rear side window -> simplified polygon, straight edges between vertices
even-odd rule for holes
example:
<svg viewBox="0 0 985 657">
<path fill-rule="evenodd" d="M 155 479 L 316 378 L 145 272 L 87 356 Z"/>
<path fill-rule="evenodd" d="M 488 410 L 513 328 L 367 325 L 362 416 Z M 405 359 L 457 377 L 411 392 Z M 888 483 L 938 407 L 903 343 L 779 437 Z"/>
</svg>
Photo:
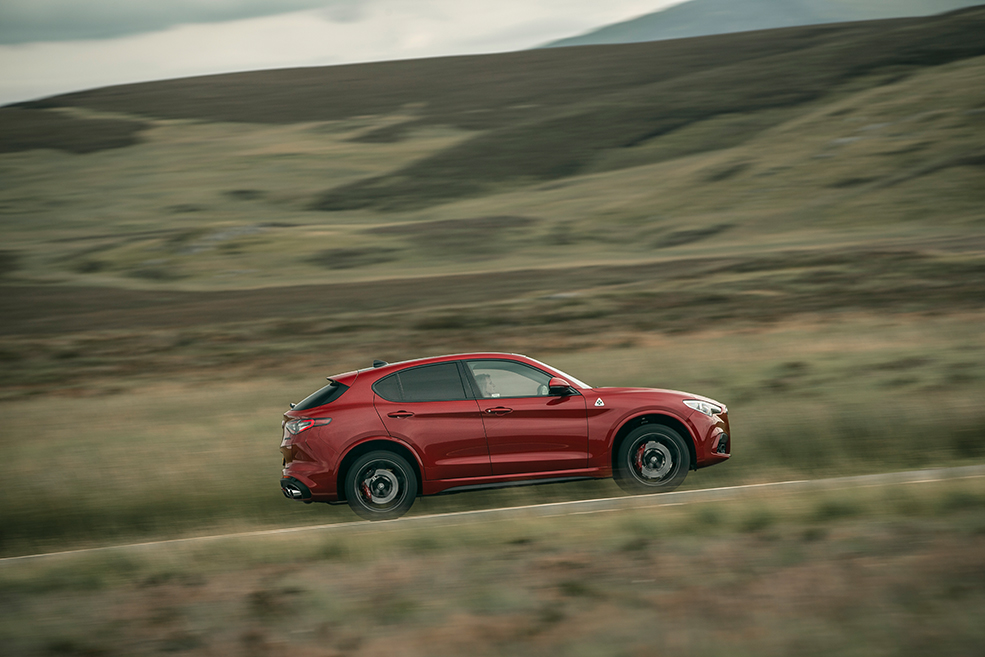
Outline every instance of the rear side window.
<svg viewBox="0 0 985 657">
<path fill-rule="evenodd" d="M 342 395 L 348 388 L 348 386 L 332 381 L 328 385 L 310 395 L 294 406 L 294 410 L 306 410 L 327 404 L 333 401 Z"/>
<path fill-rule="evenodd" d="M 389 401 L 401 401 L 410 402 L 463 400 L 468 398 L 460 376 L 457 364 L 453 362 L 411 368 L 389 375 L 374 384 L 373 389 L 381 397 Z"/>
</svg>

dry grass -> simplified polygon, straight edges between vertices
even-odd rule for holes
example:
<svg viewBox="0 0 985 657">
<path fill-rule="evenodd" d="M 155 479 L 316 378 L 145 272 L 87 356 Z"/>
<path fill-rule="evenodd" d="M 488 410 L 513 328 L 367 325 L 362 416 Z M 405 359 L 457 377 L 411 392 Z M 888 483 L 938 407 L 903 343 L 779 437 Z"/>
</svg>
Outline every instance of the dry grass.
<svg viewBox="0 0 985 657">
<path fill-rule="evenodd" d="M 81 155 L 42 150 L 0 154 L 0 172 L 9 183 L 0 193 L 5 235 L 4 281 L 155 289 L 235 289 L 548 268 L 566 270 L 577 264 L 626 264 L 702 256 L 771 255 L 808 247 L 833 252 L 896 249 L 918 251 L 964 240 L 982 224 L 983 83 L 985 59 L 973 57 L 929 67 L 906 69 L 906 76 L 861 76 L 790 110 L 719 115 L 636 144 L 601 152 L 576 175 L 548 183 L 502 182 L 478 195 L 418 211 L 356 210 L 326 213 L 307 210 L 328 184 L 340 186 L 386 176 L 468 143 L 476 131 L 442 125 L 419 125 L 398 141 L 353 141 L 359 134 L 409 120 L 410 110 L 306 123 L 260 124 L 148 119 L 139 145 Z M 121 115 L 61 109 L 82 120 L 122 120 Z M 480 175 L 465 165 L 454 176 Z M 746 135 L 741 143 L 722 135 Z M 559 127 L 561 137 L 578 141 Z M 335 261 L 346 268 L 324 268 Z"/>
<path fill-rule="evenodd" d="M 731 462 L 689 475 L 689 487 L 981 462 L 985 364 L 981 169 L 985 150 L 985 65 L 974 24 L 926 19 L 875 32 L 872 26 L 817 28 L 685 42 L 251 74 L 121 88 L 66 100 L 77 107 L 29 111 L 50 125 L 101 127 L 87 135 L 105 147 L 40 149 L 0 153 L 3 250 L 0 254 L 0 479 L 0 550 L 4 555 L 158 538 L 353 519 L 347 508 L 291 504 L 278 492 L 280 414 L 327 375 L 385 360 L 477 349 L 526 352 L 594 384 L 671 387 L 708 395 L 729 404 L 735 439 Z M 653 654 L 884 654 L 973 654 L 982 644 L 981 489 L 973 487 L 926 496 L 911 490 L 718 506 L 430 532 L 360 535 L 91 559 L 0 573 L 0 642 L 17 654 L 142 654 L 161 650 L 197 654 Z M 611 481 L 421 499 L 413 511 L 427 513 L 619 494 Z M 375 207 L 332 212 L 311 211 L 328 190 L 360 189 L 369 180 L 387 194 Z M 728 73 L 712 42 L 731 52 L 736 80 L 757 79 L 696 112 Z M 454 165 L 438 187 L 415 184 Z M 487 84 L 462 86 L 457 76 L 478 72 Z M 677 90 L 665 107 L 651 101 L 658 90 Z"/>
<path fill-rule="evenodd" d="M 365 531 L 319 533 L 66 558 L 0 565 L 0 592 L 10 604 L 0 624 L 6 645 L 20 654 L 155 654 L 162 650 L 193 654 L 263 655 L 268 654 L 434 655 L 651 654 L 657 636 L 661 654 L 827 655 L 973 654 L 983 639 L 980 613 L 985 603 L 985 491 L 980 479 L 804 494 L 769 495 L 758 499 L 569 517 L 472 524 L 438 529 L 367 526 Z"/>
<path fill-rule="evenodd" d="M 20 484 L 0 491 L 0 550 L 7 554 L 111 543 L 120 540 L 352 520 L 346 507 L 302 506 L 283 499 L 278 490 L 280 414 L 319 385 L 325 375 L 367 365 L 375 356 L 391 360 L 470 348 L 515 349 L 543 359 L 595 385 L 635 385 L 677 388 L 711 396 L 729 404 L 734 437 L 734 456 L 727 464 L 690 474 L 688 488 L 979 462 L 985 456 L 978 435 L 982 419 L 978 402 L 985 377 L 980 314 L 897 323 L 873 314 L 818 321 L 801 320 L 767 327 L 674 334 L 622 332 L 601 341 L 590 334 L 571 336 L 552 331 L 508 333 L 483 346 L 474 328 L 432 329 L 400 333 L 404 341 L 397 349 L 392 331 L 364 329 L 335 343 L 331 334 L 304 358 L 292 355 L 290 339 L 282 347 L 277 336 L 204 335 L 179 347 L 174 334 L 152 333 L 150 338 L 107 336 L 102 343 L 61 337 L 61 348 L 78 355 L 57 362 L 92 359 L 76 382 L 58 381 L 59 371 L 51 368 L 45 395 L 10 386 L 0 408 L 4 434 L 0 478 L 32 486 L 31 503 L 25 503 Z M 415 514 L 621 494 L 610 480 L 420 499 Z"/>
</svg>

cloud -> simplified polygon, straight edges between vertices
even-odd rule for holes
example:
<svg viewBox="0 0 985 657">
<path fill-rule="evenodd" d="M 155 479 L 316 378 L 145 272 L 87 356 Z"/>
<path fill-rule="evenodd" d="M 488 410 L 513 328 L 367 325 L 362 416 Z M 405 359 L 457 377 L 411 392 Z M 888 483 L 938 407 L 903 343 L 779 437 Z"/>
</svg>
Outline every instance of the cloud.
<svg viewBox="0 0 985 657">
<path fill-rule="evenodd" d="M 681 0 L 510 0 L 487 2 L 452 0 L 324 0 L 315 9 L 222 22 L 179 23 L 170 28 L 100 40 L 0 44 L 0 105 L 106 85 L 236 71 L 496 52 L 525 49 L 620 20 L 625 20 Z M 91 0 L 92 6 L 104 9 L 108 0 Z M 5 3 L 23 0 L 0 0 L 0 14 L 7 10 Z M 45 5 L 53 0 L 31 0 Z M 224 4 L 246 6 L 245 2 Z"/>
<path fill-rule="evenodd" d="M 364 0 L 339 0 L 326 7 L 322 13 L 329 21 L 337 23 L 353 23 L 358 22 L 366 18 L 367 14 L 367 6 L 369 3 Z"/>
<path fill-rule="evenodd" d="M 164 30 L 178 25 L 213 23 L 276 15 L 316 8 L 324 8 L 329 19 L 338 22 L 351 22 L 359 19 L 365 1 L 355 0 L 1 0 L 0 5 L 0 44 L 14 44 L 105 39 Z"/>
</svg>

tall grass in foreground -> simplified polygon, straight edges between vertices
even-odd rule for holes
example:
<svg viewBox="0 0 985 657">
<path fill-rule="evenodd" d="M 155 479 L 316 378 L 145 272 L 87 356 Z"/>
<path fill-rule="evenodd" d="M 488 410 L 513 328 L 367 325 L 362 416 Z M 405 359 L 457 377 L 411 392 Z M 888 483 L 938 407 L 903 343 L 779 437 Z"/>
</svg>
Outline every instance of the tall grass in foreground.
<svg viewBox="0 0 985 657">
<path fill-rule="evenodd" d="M 271 526 L 355 520 L 347 508 L 291 503 L 279 495 L 279 415 L 283 409 L 272 403 L 271 382 L 251 382 L 209 390 L 198 387 L 154 387 L 101 398 L 58 400 L 58 414 L 51 415 L 47 400 L 21 403 L 23 413 L 5 419 L 9 432 L 0 471 L 6 484 L 0 493 L 0 549 L 5 554 L 109 543 L 125 538 L 168 537 Z M 938 400 L 911 399 L 900 408 L 777 399 L 733 406 L 734 456 L 730 462 L 690 474 L 685 487 L 700 487 L 947 465 L 982 458 L 984 449 L 976 436 L 985 417 L 975 408 L 946 408 Z M 621 494 L 610 480 L 419 499 L 414 514 L 535 503 Z"/>
<path fill-rule="evenodd" d="M 729 462 L 689 474 L 684 487 L 691 488 L 942 466 L 985 460 L 985 443 L 978 438 L 985 416 L 979 402 L 985 370 L 974 363 L 983 348 L 978 322 L 946 319 L 901 325 L 864 317 L 855 321 L 721 334 L 653 335 L 651 344 L 551 354 L 533 354 L 596 386 L 629 385 L 676 388 L 717 398 L 729 406 L 734 452 Z M 0 403 L 0 480 L 0 554 L 55 550 L 144 538 L 162 538 L 278 526 L 349 521 L 356 519 L 346 507 L 301 504 L 283 499 L 279 491 L 281 416 L 289 404 L 311 392 L 328 372 L 298 370 L 292 379 L 258 378 L 173 379 L 152 383 L 123 379 L 117 393 L 82 397 L 38 396 Z M 412 512 L 417 514 L 621 495 L 611 479 L 418 499 Z"/>
<path fill-rule="evenodd" d="M 980 619 L 985 597 L 982 569 L 985 535 L 985 484 L 980 478 L 911 485 L 892 485 L 839 491 L 755 492 L 743 499 L 553 518 L 523 517 L 504 522 L 477 521 L 442 527 L 370 523 L 342 530 L 159 546 L 0 564 L 0 593 L 9 604 L 0 622 L 4 646 L 16 654 L 241 654 L 289 653 L 446 655 L 652 654 L 654 636 L 662 637 L 660 654 L 683 655 L 975 654 L 985 635 Z"/>
</svg>

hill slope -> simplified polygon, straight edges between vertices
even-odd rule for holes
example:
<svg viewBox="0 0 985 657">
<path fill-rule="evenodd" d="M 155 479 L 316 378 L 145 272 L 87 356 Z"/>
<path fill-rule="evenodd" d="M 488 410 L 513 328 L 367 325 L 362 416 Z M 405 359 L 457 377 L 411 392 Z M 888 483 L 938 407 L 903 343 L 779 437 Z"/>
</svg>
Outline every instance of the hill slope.
<svg viewBox="0 0 985 657">
<path fill-rule="evenodd" d="M 691 0 L 677 5 L 630 20 L 606 26 L 585 34 L 550 42 L 544 47 L 559 47 L 583 45 L 629 43 L 682 38 L 805 25 L 905 17 L 925 16 L 982 4 L 981 0 L 896 0 L 891 2 L 832 0 Z"/>
<path fill-rule="evenodd" d="M 257 72 L 101 89 L 0 110 L 0 178 L 0 206 L 5 232 L 0 271 L 6 281 L 196 290 L 312 285 L 470 274 L 473 286 L 491 272 L 552 270 L 560 276 L 585 277 L 579 267 L 620 265 L 619 280 L 637 264 L 700 256 L 716 249 L 740 259 L 754 255 L 767 270 L 783 269 L 793 250 L 916 248 L 909 262 L 918 264 L 923 246 L 966 244 L 965 231 L 982 220 L 985 196 L 980 174 L 985 157 L 985 8 L 941 16 L 776 30 L 683 40 L 325 68 Z M 503 299 L 538 293 L 537 274 L 534 281 L 502 292 Z M 926 299 L 923 295 L 893 282 L 900 299 Z M 968 272 L 960 267 L 933 274 L 957 282 Z M 786 290 L 799 302 L 782 308 L 803 307 L 804 289 Z M 665 298 L 664 307 L 692 302 Z M 24 327 L 36 311 L 27 305 Z M 387 296 L 387 308 L 404 302 Z M 712 294 L 707 309 L 721 306 Z"/>
<path fill-rule="evenodd" d="M 363 143 L 401 143 L 416 130 L 446 126 L 467 131 L 468 137 L 381 174 L 345 182 L 325 180 L 325 190 L 309 207 L 329 211 L 377 208 L 390 211 L 422 208 L 499 189 L 582 174 L 622 162 L 635 166 L 666 160 L 666 151 L 644 147 L 667 135 L 707 122 L 725 120 L 729 125 L 716 128 L 719 137 L 691 142 L 689 153 L 737 145 L 775 124 L 777 117 L 762 112 L 790 112 L 855 87 L 882 83 L 928 68 L 985 54 L 985 8 L 974 8 L 930 18 L 888 20 L 743 33 L 677 41 L 543 50 L 495 55 L 236 74 L 122 86 L 67 95 L 23 105 L 20 109 L 75 108 L 156 118 L 284 124 L 319 121 L 340 121 L 370 115 L 395 117 L 352 138 Z M 50 131 L 38 129 L 38 144 L 52 147 Z M 30 140 L 19 133 L 18 151 Z M 0 110 L 0 120 L 19 109 Z M 132 135 L 132 124 L 119 130 Z"/>
</svg>

